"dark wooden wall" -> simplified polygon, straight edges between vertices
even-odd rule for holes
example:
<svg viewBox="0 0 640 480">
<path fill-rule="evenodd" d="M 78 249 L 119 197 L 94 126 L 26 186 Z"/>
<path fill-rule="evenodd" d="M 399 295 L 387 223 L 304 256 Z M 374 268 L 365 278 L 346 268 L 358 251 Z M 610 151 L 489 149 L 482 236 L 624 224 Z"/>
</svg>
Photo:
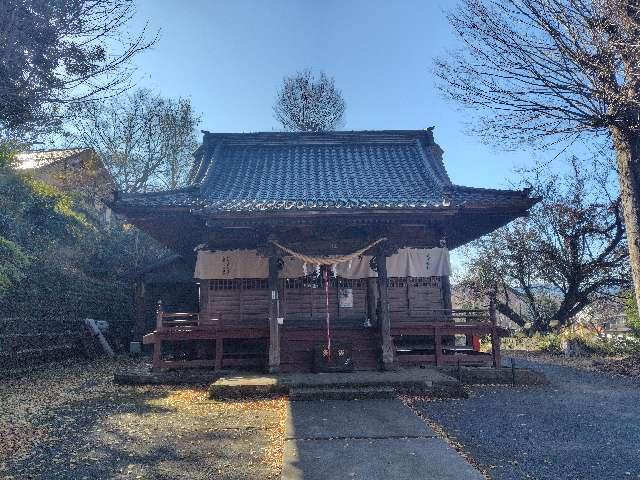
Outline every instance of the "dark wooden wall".
<svg viewBox="0 0 640 480">
<path fill-rule="evenodd" d="M 302 328 L 285 328 L 282 333 L 281 346 L 281 371 L 285 372 L 300 371 L 312 371 L 314 366 L 314 353 L 317 345 L 326 343 L 326 331 L 320 327 L 311 330 Z M 331 328 L 331 340 L 333 345 L 347 344 L 351 347 L 353 364 L 356 370 L 373 370 L 379 368 L 380 346 L 380 340 L 377 329 L 373 327 L 367 328 L 338 328 Z"/>
<path fill-rule="evenodd" d="M 206 324 L 218 325 L 222 327 L 242 327 L 266 326 L 269 309 L 270 292 L 267 287 L 267 279 L 235 279 L 231 280 L 212 280 L 202 281 L 201 296 L 201 323 Z"/>
<path fill-rule="evenodd" d="M 390 278 L 388 292 L 390 315 L 392 324 L 425 320 L 437 321 L 443 317 L 444 300 L 441 277 L 428 277 L 426 278 Z"/>
<path fill-rule="evenodd" d="M 280 316 L 285 318 L 281 333 L 281 371 L 309 371 L 313 369 L 315 347 L 326 341 L 326 299 L 324 286 L 304 278 L 280 279 L 278 288 L 280 303 Z M 332 278 L 329 287 L 329 307 L 332 342 L 348 344 L 352 351 L 353 364 L 356 369 L 374 369 L 378 367 L 380 355 L 380 340 L 377 324 L 377 279 L 348 280 Z M 266 279 L 237 279 L 233 280 L 201 280 L 201 322 L 226 328 L 243 327 L 268 327 L 269 304 L 271 296 Z M 442 320 L 444 303 L 441 277 L 423 278 L 391 278 L 388 291 L 390 312 L 392 325 L 413 322 Z M 353 296 L 353 307 L 340 307 L 340 289 L 351 288 Z"/>
<path fill-rule="evenodd" d="M 270 294 L 266 279 L 235 279 L 233 280 L 202 280 L 200 305 L 201 321 L 213 323 L 216 318 L 225 327 L 242 327 L 267 326 Z M 441 277 L 428 277 L 426 278 L 391 278 L 388 290 L 391 321 L 396 324 L 423 320 L 436 321 L 442 318 L 445 305 Z M 375 281 L 364 279 L 359 280 L 331 279 L 329 291 L 329 310 L 335 326 L 353 327 L 363 325 L 368 318 L 374 326 L 376 323 L 375 301 L 377 297 Z M 326 314 L 326 300 L 324 288 L 320 285 L 314 286 L 303 279 L 280 280 L 279 292 L 280 304 L 280 316 L 285 317 L 285 326 L 314 328 L 324 326 Z M 351 288 L 353 296 L 353 307 L 340 307 L 339 296 L 340 289 Z"/>
<path fill-rule="evenodd" d="M 283 282 L 281 310 L 286 318 L 286 326 L 291 327 L 321 328 L 325 326 L 326 318 L 326 299 L 325 289 L 322 285 L 313 286 L 301 279 L 288 279 Z M 368 294 L 367 280 L 331 279 L 329 287 L 329 310 L 333 325 L 337 327 L 356 326 L 364 325 L 367 318 L 371 318 L 367 302 Z M 340 307 L 339 297 L 341 289 L 351 289 L 353 297 L 353 307 Z"/>
</svg>

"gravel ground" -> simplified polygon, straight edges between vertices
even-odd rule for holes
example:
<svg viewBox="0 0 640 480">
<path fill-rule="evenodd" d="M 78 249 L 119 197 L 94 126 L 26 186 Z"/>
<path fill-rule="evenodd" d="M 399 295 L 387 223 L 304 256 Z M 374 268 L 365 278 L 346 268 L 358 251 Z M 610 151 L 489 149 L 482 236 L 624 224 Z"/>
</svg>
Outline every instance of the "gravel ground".
<svg viewBox="0 0 640 480">
<path fill-rule="evenodd" d="M 285 399 L 246 401 L 215 402 L 207 400 L 205 386 L 200 388 L 171 386 L 119 386 L 112 383 L 113 371 L 132 361 L 126 359 L 114 361 L 74 361 L 44 366 L 18 378 L 0 378 L 0 479 L 210 479 L 227 480 L 279 478 L 282 459 L 283 437 L 287 403 Z"/>
<path fill-rule="evenodd" d="M 489 470 L 494 480 L 547 479 L 605 480 L 640 479 L 640 380 L 552 365 L 545 365 L 518 360 L 517 365 L 543 370 L 552 384 L 545 387 L 474 387 L 467 400 L 443 400 L 418 402 L 413 405 L 430 419 L 440 424 L 449 436 L 457 440 L 474 459 Z"/>
</svg>

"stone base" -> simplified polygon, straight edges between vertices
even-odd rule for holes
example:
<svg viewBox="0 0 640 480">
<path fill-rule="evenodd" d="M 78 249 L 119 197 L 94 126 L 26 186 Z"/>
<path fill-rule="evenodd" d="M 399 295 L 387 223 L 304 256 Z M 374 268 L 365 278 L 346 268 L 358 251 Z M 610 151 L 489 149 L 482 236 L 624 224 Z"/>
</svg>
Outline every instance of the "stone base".
<svg viewBox="0 0 640 480">
<path fill-rule="evenodd" d="M 454 377 L 465 385 L 483 385 L 490 384 L 513 385 L 544 385 L 548 383 L 547 379 L 542 372 L 528 369 L 504 367 L 498 369 L 490 367 L 461 367 L 459 370 L 455 367 L 451 367 L 444 370 L 450 375 Z"/>
<path fill-rule="evenodd" d="M 142 352 L 142 346 L 141 342 L 130 342 L 129 351 L 130 355 L 135 356 L 140 355 Z"/>
<path fill-rule="evenodd" d="M 227 377 L 223 376 L 210 386 L 209 397 L 215 399 L 246 397 L 257 397 L 277 395 L 292 395 L 300 399 L 374 398 L 378 397 L 387 398 L 391 395 L 410 394 L 440 397 L 465 397 L 466 393 L 459 381 L 434 369 L 409 368 L 392 371 L 364 371 L 340 373 L 324 373 L 265 375 L 235 375 Z"/>
</svg>

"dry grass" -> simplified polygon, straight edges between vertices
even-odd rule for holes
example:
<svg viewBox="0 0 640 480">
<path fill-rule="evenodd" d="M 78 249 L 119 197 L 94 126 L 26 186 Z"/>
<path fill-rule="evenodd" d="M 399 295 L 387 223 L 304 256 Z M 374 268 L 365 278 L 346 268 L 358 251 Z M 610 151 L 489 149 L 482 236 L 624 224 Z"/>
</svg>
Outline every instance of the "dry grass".
<svg viewBox="0 0 640 480">
<path fill-rule="evenodd" d="M 588 371 L 599 371 L 607 373 L 629 376 L 640 376 L 640 356 L 619 355 L 617 356 L 597 356 L 599 355 L 564 357 L 566 356 L 537 351 L 513 350 L 507 350 L 502 353 L 507 356 L 549 364 L 575 368 Z"/>
<path fill-rule="evenodd" d="M 285 417 L 288 404 L 287 399 L 221 402 L 207 400 L 205 386 L 195 388 L 160 386 L 117 386 L 112 383 L 113 371 L 131 361 L 124 359 L 116 361 L 67 362 L 33 370 L 18 378 L 3 379 L 0 394 L 0 439 L 0 478 L 117 478 L 166 479 L 171 478 L 206 479 L 274 479 L 279 477 L 281 468 Z"/>
</svg>

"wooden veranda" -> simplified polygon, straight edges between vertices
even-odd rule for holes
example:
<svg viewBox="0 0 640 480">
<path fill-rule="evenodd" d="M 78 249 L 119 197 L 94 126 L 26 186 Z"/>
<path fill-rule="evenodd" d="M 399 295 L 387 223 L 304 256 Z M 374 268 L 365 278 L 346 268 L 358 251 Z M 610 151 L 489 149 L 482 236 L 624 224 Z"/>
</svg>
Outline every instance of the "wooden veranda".
<svg viewBox="0 0 640 480">
<path fill-rule="evenodd" d="M 250 367 L 275 371 L 309 371 L 315 368 L 313 356 L 314 349 L 325 344 L 326 330 L 322 328 L 310 328 L 302 326 L 279 326 L 276 319 L 270 319 L 260 326 L 242 327 L 200 321 L 199 314 L 195 312 L 182 313 L 166 312 L 159 301 L 154 331 L 144 336 L 143 343 L 153 345 L 153 369 L 208 367 L 219 369 L 242 367 Z M 440 367 L 448 365 L 501 365 L 500 338 L 508 332 L 496 324 L 495 310 L 491 304 L 487 310 L 465 310 L 461 309 L 441 310 L 433 313 L 442 317 L 441 321 L 432 320 L 399 322 L 390 327 L 388 340 L 392 350 L 392 361 L 385 365 L 387 369 L 405 365 L 431 364 Z M 334 329 L 333 334 L 337 343 L 356 345 L 352 351 L 353 359 L 357 369 L 373 369 L 384 367 L 379 353 L 383 347 L 382 331 L 374 327 L 367 329 L 342 326 Z M 211 342 L 215 353 L 212 358 L 169 359 L 163 358 L 163 342 L 190 342 L 194 341 Z M 262 340 L 268 347 L 268 351 L 249 352 L 225 351 L 225 341 L 238 339 Z M 491 342 L 491 353 L 483 353 L 474 348 L 474 338 L 489 337 Z M 445 343 L 442 339 L 454 339 L 464 337 L 464 343 Z M 297 352 L 305 352 L 304 358 L 295 358 Z"/>
</svg>

